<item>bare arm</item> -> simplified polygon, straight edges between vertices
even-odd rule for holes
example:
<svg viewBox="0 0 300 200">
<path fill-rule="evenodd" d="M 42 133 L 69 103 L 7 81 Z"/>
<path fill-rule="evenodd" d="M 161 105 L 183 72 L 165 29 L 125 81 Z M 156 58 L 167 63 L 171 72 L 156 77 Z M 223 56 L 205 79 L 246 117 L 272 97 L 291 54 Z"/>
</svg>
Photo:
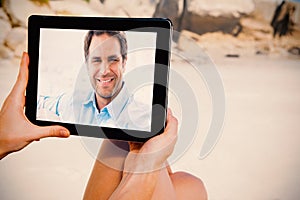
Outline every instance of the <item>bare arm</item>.
<svg viewBox="0 0 300 200">
<path fill-rule="evenodd" d="M 97 159 L 95 163 L 91 174 L 85 191 L 84 198 L 85 200 L 94 199 L 108 199 L 117 187 L 122 179 L 122 173 L 124 166 L 124 162 L 129 150 L 129 147 L 127 142 L 107 140 L 104 140 L 99 151 Z"/>
<path fill-rule="evenodd" d="M 162 169 L 146 173 L 125 173 L 120 184 L 111 197 L 110 200 L 119 199 L 125 200 L 128 199 L 156 199 L 154 200 L 163 199 L 176 199 L 176 193 L 175 188 L 170 177 L 166 168 L 162 168 Z"/>
<path fill-rule="evenodd" d="M 158 186 L 166 187 L 169 191 L 163 191 L 168 195 L 168 199 L 172 199 L 176 198 L 175 191 L 170 179 L 167 169 L 165 165 L 167 159 L 173 151 L 177 138 L 177 120 L 172 115 L 170 111 L 168 113 L 167 126 L 164 133 L 151 139 L 140 147 L 138 143 L 131 143 L 130 147 L 131 150 L 127 157 L 125 162 L 123 176 L 121 182 L 112 195 L 110 199 L 125 199 L 150 199 L 154 198 Z M 161 196 L 155 196 L 161 198 Z"/>
</svg>

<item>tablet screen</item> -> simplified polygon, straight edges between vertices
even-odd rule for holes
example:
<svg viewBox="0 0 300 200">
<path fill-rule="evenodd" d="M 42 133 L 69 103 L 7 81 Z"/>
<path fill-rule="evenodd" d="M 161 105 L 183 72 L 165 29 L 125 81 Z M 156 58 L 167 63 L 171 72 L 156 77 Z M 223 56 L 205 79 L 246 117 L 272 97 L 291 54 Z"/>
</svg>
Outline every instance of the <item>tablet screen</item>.
<svg viewBox="0 0 300 200">
<path fill-rule="evenodd" d="M 38 125 L 48 125 L 57 124 L 67 127 L 72 134 L 126 140 L 144 141 L 162 132 L 166 121 L 167 93 L 170 47 L 171 26 L 169 21 L 164 19 L 118 18 L 68 17 L 40 16 L 30 16 L 28 32 L 28 50 L 30 59 L 29 72 L 29 80 L 26 92 L 27 96 L 25 113 L 32 122 Z"/>
<path fill-rule="evenodd" d="M 109 37 L 105 30 L 96 30 L 93 32 L 104 33 L 91 37 L 95 39 L 102 38 L 102 34 L 105 41 L 94 42 L 96 46 L 89 49 L 90 53 L 89 58 L 85 58 L 84 45 L 90 31 L 85 30 L 55 29 L 43 28 L 40 31 L 40 45 L 39 49 L 37 107 L 37 120 L 49 121 L 51 120 L 66 123 L 77 123 L 86 125 L 146 131 L 151 131 L 151 119 L 154 73 L 156 41 L 156 33 L 131 31 L 123 31 L 122 36 L 127 42 L 127 52 L 124 60 L 121 55 L 121 46 L 117 36 Z M 133 80 L 127 80 L 126 74 L 133 74 L 140 77 L 144 80 L 144 84 L 140 85 L 140 83 Z M 102 97 L 102 93 L 109 89 L 111 84 L 117 94 L 111 94 L 107 97 Z M 118 59 L 120 65 L 116 67 L 110 64 L 110 55 L 114 59 Z M 107 105 L 101 108 L 97 103 L 97 98 L 101 101 L 111 100 Z M 145 73 L 137 73 L 138 68 L 146 70 Z M 118 31 L 111 31 L 111 34 L 118 34 Z M 105 118 L 101 115 L 110 115 Z M 114 78 L 112 81 L 108 78 Z"/>
</svg>

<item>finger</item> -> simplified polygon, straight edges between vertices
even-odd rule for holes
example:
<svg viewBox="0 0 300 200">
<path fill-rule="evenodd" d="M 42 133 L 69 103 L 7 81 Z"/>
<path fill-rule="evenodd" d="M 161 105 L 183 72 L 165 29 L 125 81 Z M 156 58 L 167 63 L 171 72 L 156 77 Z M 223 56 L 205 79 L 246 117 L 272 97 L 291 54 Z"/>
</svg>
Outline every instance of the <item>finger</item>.
<svg viewBox="0 0 300 200">
<path fill-rule="evenodd" d="M 16 83 L 15 84 L 13 88 L 11 93 L 16 99 L 20 99 L 24 97 L 25 91 L 27 85 L 28 79 L 28 72 L 29 58 L 27 53 L 25 51 L 22 56 L 22 57 L 20 65 L 19 72 Z"/>
<path fill-rule="evenodd" d="M 172 133 L 176 133 L 177 136 L 178 121 L 173 115 L 171 110 L 172 109 L 168 108 L 167 113 L 167 123 L 166 130 L 169 131 L 170 131 L 170 128 Z"/>
<path fill-rule="evenodd" d="M 178 125 L 178 121 L 177 118 L 173 116 L 171 109 L 168 109 L 167 121 L 167 125 L 166 128 L 170 126 L 175 127 L 179 126 Z"/>
<path fill-rule="evenodd" d="M 174 118 L 172 111 L 169 107 L 167 110 L 167 125 L 169 121 L 169 120 L 173 118 Z"/>
<path fill-rule="evenodd" d="M 167 118 L 167 124 L 164 133 L 160 135 L 160 140 L 171 141 L 176 141 L 177 139 L 178 126 L 178 122 L 176 118 L 172 115 L 172 113 L 171 109 L 168 109 Z"/>
<path fill-rule="evenodd" d="M 59 126 L 47 126 L 43 127 L 36 127 L 36 129 L 33 133 L 32 139 L 35 140 L 48 137 L 61 137 L 63 138 L 68 137 L 70 136 L 70 132 L 66 128 Z"/>
<path fill-rule="evenodd" d="M 171 145 L 172 145 L 173 147 L 177 140 L 177 131 L 178 123 L 176 118 L 172 115 L 172 111 L 169 109 L 168 108 L 167 120 L 167 124 L 165 129 L 163 133 L 154 137 L 149 140 L 161 149 L 165 148 Z"/>
<path fill-rule="evenodd" d="M 172 110 L 169 108 L 168 107 L 167 112 L 168 117 L 169 115 L 173 116 Z"/>
</svg>

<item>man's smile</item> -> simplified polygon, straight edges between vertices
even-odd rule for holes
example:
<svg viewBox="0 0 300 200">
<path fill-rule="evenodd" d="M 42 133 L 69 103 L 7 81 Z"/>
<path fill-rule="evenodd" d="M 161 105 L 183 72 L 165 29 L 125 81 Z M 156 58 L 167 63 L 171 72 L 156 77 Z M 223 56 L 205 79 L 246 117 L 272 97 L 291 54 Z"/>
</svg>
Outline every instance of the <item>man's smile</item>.
<svg viewBox="0 0 300 200">
<path fill-rule="evenodd" d="M 96 78 L 96 79 L 100 84 L 104 86 L 108 85 L 114 81 L 116 79 L 114 77 L 110 77 L 108 78 Z"/>
</svg>

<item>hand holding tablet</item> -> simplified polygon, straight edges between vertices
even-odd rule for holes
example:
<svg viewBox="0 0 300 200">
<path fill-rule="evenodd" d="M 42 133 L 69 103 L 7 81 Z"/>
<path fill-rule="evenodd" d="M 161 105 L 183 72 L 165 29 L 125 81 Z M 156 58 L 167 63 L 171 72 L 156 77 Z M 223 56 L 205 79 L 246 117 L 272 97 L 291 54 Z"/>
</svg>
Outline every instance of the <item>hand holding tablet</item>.
<svg viewBox="0 0 300 200">
<path fill-rule="evenodd" d="M 28 79 L 28 69 L 29 59 L 27 53 L 23 53 L 20 66 L 19 73 L 16 83 L 4 102 L 0 111 L 0 160 L 9 154 L 18 151 L 22 149 L 34 141 L 37 141 L 43 138 L 50 137 L 68 137 L 71 133 L 63 127 L 58 126 L 54 126 L 40 127 L 30 123 L 24 114 L 25 96 L 25 91 Z"/>
<path fill-rule="evenodd" d="M 30 58 L 29 75 L 29 80 L 26 92 L 27 96 L 25 113 L 30 121 L 38 125 L 49 125 L 56 124 L 61 125 L 69 129 L 71 134 L 85 136 L 134 141 L 144 141 L 163 132 L 166 119 L 167 95 L 171 31 L 171 22 L 165 19 L 119 18 L 69 17 L 43 16 L 31 16 L 29 20 L 28 49 Z M 72 88 L 63 82 L 71 73 L 76 74 L 69 77 Z M 82 55 L 83 62 L 71 62 Z M 72 39 L 77 35 L 82 35 L 82 40 Z M 78 44 L 82 44 L 83 48 L 77 48 Z M 142 92 L 138 91 L 142 86 Z M 66 50 L 66 46 L 71 49 Z"/>
</svg>

